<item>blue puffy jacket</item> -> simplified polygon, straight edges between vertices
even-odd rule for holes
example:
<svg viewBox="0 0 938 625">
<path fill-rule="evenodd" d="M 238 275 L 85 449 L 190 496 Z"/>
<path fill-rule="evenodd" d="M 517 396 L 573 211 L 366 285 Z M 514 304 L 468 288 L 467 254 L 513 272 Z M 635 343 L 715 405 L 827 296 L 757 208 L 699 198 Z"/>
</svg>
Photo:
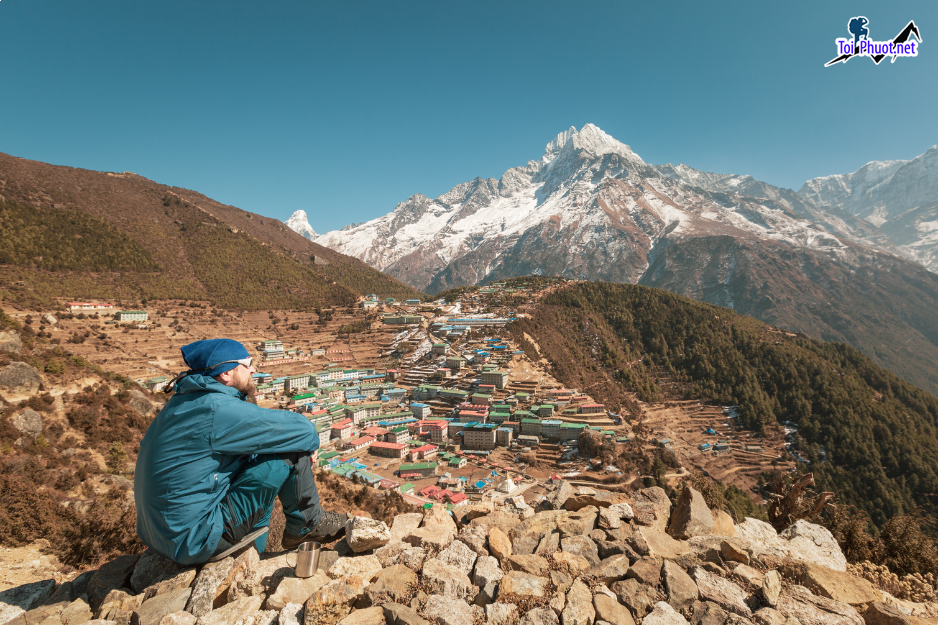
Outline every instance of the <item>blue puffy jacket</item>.
<svg viewBox="0 0 938 625">
<path fill-rule="evenodd" d="M 175 393 L 149 427 L 141 442 L 134 479 L 134 491 L 137 516 L 137 534 L 149 547 L 165 557 L 182 564 L 194 564 L 206 561 L 214 551 L 223 532 L 221 505 L 231 481 L 254 454 L 313 453 L 319 446 L 318 432 L 308 419 L 294 412 L 261 408 L 246 401 L 239 391 L 200 374 L 194 374 L 181 379 Z"/>
</svg>

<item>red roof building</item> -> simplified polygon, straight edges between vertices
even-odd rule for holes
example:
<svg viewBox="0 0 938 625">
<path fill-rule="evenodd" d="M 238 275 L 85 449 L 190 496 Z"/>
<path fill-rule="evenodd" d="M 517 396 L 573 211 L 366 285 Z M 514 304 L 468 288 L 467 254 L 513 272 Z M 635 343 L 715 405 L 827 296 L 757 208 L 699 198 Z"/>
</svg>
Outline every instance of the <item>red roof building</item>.
<svg viewBox="0 0 938 625">
<path fill-rule="evenodd" d="M 371 444 L 369 449 L 370 453 L 380 456 L 396 458 L 404 458 L 407 453 L 405 444 L 385 442 L 378 441 Z"/>
</svg>

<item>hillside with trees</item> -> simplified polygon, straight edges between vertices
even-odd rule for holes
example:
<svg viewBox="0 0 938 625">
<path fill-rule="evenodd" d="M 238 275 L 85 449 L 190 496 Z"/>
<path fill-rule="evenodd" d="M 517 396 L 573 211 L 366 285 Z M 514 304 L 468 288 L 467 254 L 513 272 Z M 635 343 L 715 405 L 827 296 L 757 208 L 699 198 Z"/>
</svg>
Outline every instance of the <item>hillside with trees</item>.
<svg viewBox="0 0 938 625">
<path fill-rule="evenodd" d="M 98 172 L 52 165 L 0 154 L 0 232 L 7 247 L 0 255 L 0 298 L 49 307 L 55 297 L 127 299 L 206 299 L 222 307 L 246 309 L 285 308 L 346 305 L 369 293 L 400 299 L 423 298 L 423 294 L 353 259 L 308 241 L 277 220 L 225 205 L 192 191 L 158 184 L 135 174 Z"/>
<path fill-rule="evenodd" d="M 780 331 L 730 309 L 699 303 L 663 290 L 640 286 L 603 283 L 581 283 L 547 296 L 535 314 L 509 325 L 514 335 L 530 354 L 549 358 L 556 377 L 571 387 L 589 388 L 593 397 L 636 418 L 642 407 L 629 396 L 634 392 L 643 401 L 698 397 L 707 402 L 737 406 L 741 426 L 758 431 L 777 422 L 791 421 L 799 427 L 795 445 L 806 458 L 820 489 L 834 491 L 842 501 L 865 511 L 879 528 L 892 516 L 909 514 L 919 507 L 933 517 L 938 516 L 938 399 L 900 379 L 848 345 L 823 342 Z"/>
</svg>

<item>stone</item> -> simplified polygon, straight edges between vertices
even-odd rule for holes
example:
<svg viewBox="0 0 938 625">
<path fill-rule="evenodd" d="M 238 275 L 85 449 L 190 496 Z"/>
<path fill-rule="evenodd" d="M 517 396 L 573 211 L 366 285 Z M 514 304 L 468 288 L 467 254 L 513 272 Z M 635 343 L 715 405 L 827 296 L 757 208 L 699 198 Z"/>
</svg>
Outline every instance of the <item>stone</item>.
<svg viewBox="0 0 938 625">
<path fill-rule="evenodd" d="M 786 578 L 806 588 L 817 595 L 852 605 L 866 604 L 881 600 L 882 594 L 874 589 L 869 581 L 844 572 L 837 571 L 823 566 L 806 562 L 793 562 L 785 565 L 782 570 Z"/>
<path fill-rule="evenodd" d="M 405 549 L 412 548 L 407 543 L 399 542 L 394 542 L 375 549 L 373 555 L 377 557 L 382 567 L 388 567 L 400 563 L 400 556 Z M 334 561 L 327 567 L 319 567 L 328 570 L 334 562 Z"/>
<path fill-rule="evenodd" d="M 454 539 L 456 534 L 455 530 L 443 525 L 432 525 L 434 526 L 421 527 L 410 531 L 408 535 L 404 537 L 404 541 L 415 547 L 420 547 L 438 552 L 447 546 Z"/>
<path fill-rule="evenodd" d="M 188 568 L 166 558 L 149 549 L 142 554 L 137 562 L 130 580 L 130 587 L 136 593 L 140 593 L 149 586 L 174 577 Z"/>
<path fill-rule="evenodd" d="M 801 586 L 795 585 L 784 589 L 780 594 L 776 609 L 785 616 L 795 618 L 803 625 L 864 625 L 864 621 L 855 608 L 847 604 L 812 594 L 809 590 Z"/>
<path fill-rule="evenodd" d="M 128 585 L 135 566 L 140 557 L 139 553 L 119 556 L 101 566 L 88 582 L 86 589 L 90 606 L 96 612 L 104 599 L 111 590 L 123 588 Z"/>
<path fill-rule="evenodd" d="M 750 517 L 746 517 L 743 522 L 736 526 L 737 537 L 744 538 L 759 542 L 770 542 L 778 538 L 778 534 L 772 525 L 764 521 L 756 519 Z"/>
<path fill-rule="evenodd" d="M 381 571 L 382 567 L 377 557 L 373 555 L 365 555 L 367 556 L 349 557 L 345 557 L 339 558 L 333 566 L 328 571 L 328 576 L 334 579 L 345 577 L 351 575 L 356 575 L 362 578 L 366 585 Z"/>
<path fill-rule="evenodd" d="M 175 590 L 190 587 L 196 576 L 196 569 L 195 568 L 185 569 L 171 578 L 165 579 L 145 588 L 142 593 L 144 602 L 154 596 Z"/>
<path fill-rule="evenodd" d="M 787 618 L 776 610 L 769 607 L 765 607 L 753 613 L 753 622 L 757 625 L 786 625 Z"/>
<path fill-rule="evenodd" d="M 365 582 L 360 576 L 351 575 L 346 577 L 335 579 L 312 595 L 305 603 L 303 613 L 304 625 L 333 625 L 350 613 L 354 604 L 364 593 Z"/>
<path fill-rule="evenodd" d="M 803 520 L 799 520 L 779 534 L 779 538 L 786 541 L 788 548 L 802 560 L 838 571 L 845 572 L 847 562 L 835 538 L 826 528 Z"/>
<path fill-rule="evenodd" d="M 368 608 L 355 610 L 338 622 L 338 625 L 386 625 L 386 621 L 383 608 L 379 607 L 372 607 Z"/>
<path fill-rule="evenodd" d="M 569 514 L 559 520 L 556 528 L 560 531 L 561 537 L 586 536 L 595 528 L 598 515 L 598 510 L 594 507 L 590 506 Z"/>
<path fill-rule="evenodd" d="M 493 603 L 485 606 L 486 625 L 511 625 L 515 620 L 515 615 L 517 612 L 517 605 L 509 603 Z"/>
<path fill-rule="evenodd" d="M 574 582 L 566 595 L 566 603 L 561 615 L 561 622 L 565 625 L 592 625 L 595 620 L 596 614 L 592 599 L 592 594 L 584 582 L 578 578 Z"/>
<path fill-rule="evenodd" d="M 0 392 L 7 396 L 7 400 L 15 400 L 19 398 L 33 396 L 37 394 L 42 383 L 42 379 L 38 371 L 30 365 L 24 362 L 14 362 L 0 369 Z"/>
<path fill-rule="evenodd" d="M 510 571 L 503 576 L 499 588 L 500 597 L 502 593 L 509 595 L 517 595 L 520 597 L 536 597 L 540 598 L 548 596 L 548 589 L 550 582 L 548 578 L 531 575 L 520 571 Z"/>
<path fill-rule="evenodd" d="M 228 557 L 220 561 L 205 564 L 196 576 L 192 592 L 184 609 L 198 618 L 212 610 L 215 600 L 219 593 L 219 586 L 225 581 L 235 562 L 234 558 Z"/>
<path fill-rule="evenodd" d="M 545 510 L 560 510 L 564 509 L 564 505 L 569 498 L 574 495 L 574 488 L 567 480 L 562 480 L 558 486 L 550 493 L 546 497 L 541 504 L 541 508 Z"/>
<path fill-rule="evenodd" d="M 434 594 L 429 597 L 424 607 L 424 613 L 430 620 L 442 625 L 473 625 L 473 619 L 472 612 L 469 605 L 463 600 Z"/>
<path fill-rule="evenodd" d="M 365 592 L 372 605 L 379 605 L 386 602 L 404 603 L 408 602 L 418 581 L 418 575 L 404 564 L 398 564 L 380 571 L 376 577 L 374 582 L 367 587 Z"/>
<path fill-rule="evenodd" d="M 730 562 L 730 561 L 743 563 L 748 565 L 750 562 L 749 554 L 735 542 L 730 540 L 724 540 L 721 542 L 720 549 L 721 555 L 724 560 Z"/>
<path fill-rule="evenodd" d="M 592 566 L 598 565 L 600 561 L 598 553 L 598 549 L 594 541 L 587 536 L 578 535 L 576 536 L 569 536 L 562 538 L 561 543 L 562 551 L 579 555 L 586 559 Z"/>
<path fill-rule="evenodd" d="M 540 541 L 534 553 L 536 555 L 545 556 L 545 557 L 560 551 L 560 534 L 557 532 L 552 532 L 545 535 Z"/>
<path fill-rule="evenodd" d="M 599 508 L 598 526 L 603 529 L 616 529 L 622 526 L 622 520 L 630 520 L 635 516 L 629 503 L 622 503 L 614 504 L 607 507 Z"/>
<path fill-rule="evenodd" d="M 160 620 L 158 625 L 195 625 L 198 619 L 191 613 L 184 611 L 178 611 L 165 616 Z"/>
<path fill-rule="evenodd" d="M 566 605 L 566 593 L 559 591 L 554 593 L 549 602 L 548 605 L 558 616 L 562 616 L 562 613 Z"/>
<path fill-rule="evenodd" d="M 67 605 L 62 611 L 60 615 L 60 620 L 63 625 L 76 625 L 87 622 L 93 618 L 93 614 L 90 607 L 83 597 L 79 597 Z"/>
<path fill-rule="evenodd" d="M 673 561 L 665 560 L 661 570 L 664 587 L 668 595 L 668 602 L 675 610 L 682 612 L 692 606 L 694 602 L 698 600 L 698 590 L 696 585 L 689 575 Z"/>
<path fill-rule="evenodd" d="M 341 556 L 336 550 L 321 550 L 318 565 L 318 570 L 326 572 L 330 569 Z M 405 543 L 405 549 L 407 546 Z"/>
<path fill-rule="evenodd" d="M 191 593 L 191 589 L 183 588 L 156 596 L 142 603 L 133 613 L 131 625 L 158 625 L 162 618 L 172 613 L 184 610 Z"/>
<path fill-rule="evenodd" d="M 0 623 L 5 623 L 33 608 L 41 605 L 52 596 L 55 589 L 55 583 L 54 579 L 49 579 L 20 585 L 0 592 Z"/>
<path fill-rule="evenodd" d="M 132 619 L 133 613 L 140 607 L 143 602 L 143 595 L 131 595 L 123 589 L 113 589 L 104 599 L 96 612 L 98 617 L 124 625 L 129 625 Z"/>
<path fill-rule="evenodd" d="M 129 403 L 130 407 L 141 415 L 146 416 L 155 411 L 155 406 L 142 391 L 135 389 L 131 391 Z"/>
<path fill-rule="evenodd" d="M 701 600 L 712 601 L 728 612 L 747 618 L 751 617 L 752 613 L 746 602 L 747 595 L 744 590 L 734 583 L 711 573 L 700 567 L 693 568 L 692 577 L 696 583 Z"/>
<path fill-rule="evenodd" d="M 261 608 L 262 598 L 258 596 L 252 596 L 235 600 L 199 618 L 196 625 L 236 625 L 244 621 Z"/>
<path fill-rule="evenodd" d="M 723 625 L 728 622 L 731 615 L 726 612 L 715 603 L 708 601 L 698 601 L 693 605 L 691 621 L 695 625 Z"/>
<path fill-rule="evenodd" d="M 522 571 L 536 576 L 547 577 L 549 573 L 549 564 L 546 558 L 535 555 L 515 555 L 508 558 L 502 565 L 511 570 Z"/>
<path fill-rule="evenodd" d="M 226 598 L 228 602 L 246 597 L 264 595 L 272 593 L 281 579 L 288 576 L 293 577 L 293 566 L 285 553 L 277 556 L 270 557 L 254 562 L 254 556 L 247 556 L 250 563 L 243 571 L 231 584 L 226 594 Z M 256 554 L 253 544 L 248 551 Z"/>
<path fill-rule="evenodd" d="M 593 598 L 593 603 L 595 610 L 596 619 L 607 622 L 611 625 L 635 625 L 634 620 L 629 610 L 615 599 L 605 594 L 596 594 Z"/>
<path fill-rule="evenodd" d="M 269 610 L 262 610 L 255 613 L 254 616 L 253 622 L 244 624 L 247 625 L 279 625 L 279 614 L 277 611 Z"/>
<path fill-rule="evenodd" d="M 723 510 L 711 510 L 714 523 L 711 534 L 724 537 L 736 537 L 736 527 L 731 516 Z"/>
<path fill-rule="evenodd" d="M 388 543 L 391 539 L 390 530 L 386 523 L 376 520 L 361 516 L 355 516 L 347 522 L 345 539 L 353 552 L 360 553 L 380 547 Z"/>
<path fill-rule="evenodd" d="M 458 537 L 459 540 L 464 543 L 479 556 L 486 556 L 490 554 L 487 548 L 488 542 L 488 536 L 485 527 L 475 526 L 468 527 L 461 531 Z"/>
<path fill-rule="evenodd" d="M 475 603 L 482 605 L 490 603 L 496 599 L 498 587 L 499 583 L 504 575 L 495 557 L 491 556 L 482 556 L 477 559 L 471 580 L 473 584 L 479 588 L 479 592 L 475 599 Z"/>
<path fill-rule="evenodd" d="M 781 592 L 781 575 L 775 570 L 766 572 L 763 576 L 763 581 L 761 589 L 762 596 L 768 605 L 772 606 L 776 606 Z"/>
<path fill-rule="evenodd" d="M 59 602 L 54 604 L 47 604 L 32 608 L 12 621 L 10 625 L 26 625 L 32 623 L 42 623 L 48 620 L 58 625 L 61 621 L 60 616 L 64 609 L 68 604 L 65 602 Z"/>
<path fill-rule="evenodd" d="M 625 541 L 629 539 L 634 531 L 632 524 L 624 524 L 618 528 L 610 528 L 605 530 L 608 540 L 617 541 Z"/>
<path fill-rule="evenodd" d="M 95 571 L 86 571 L 70 581 L 58 585 L 52 595 L 46 600 L 46 604 L 50 604 L 64 602 L 70 602 L 80 598 L 84 595 L 88 580 L 92 577 Z"/>
<path fill-rule="evenodd" d="M 694 551 L 688 543 L 676 540 L 667 534 L 650 527 L 639 527 L 632 535 L 629 540 L 629 544 L 638 555 L 657 557 L 665 559 L 674 559 Z"/>
<path fill-rule="evenodd" d="M 661 561 L 654 557 L 643 557 L 632 564 L 626 574 L 627 578 L 634 579 L 645 585 L 656 586 L 660 583 L 661 566 Z"/>
<path fill-rule="evenodd" d="M 304 619 L 304 606 L 301 604 L 287 604 L 280 612 L 278 616 L 278 625 L 299 625 Z"/>
<path fill-rule="evenodd" d="M 430 593 L 456 599 L 465 599 L 472 590 L 472 585 L 467 575 L 458 568 L 434 558 L 430 558 L 425 563 L 423 568 L 422 577 Z"/>
<path fill-rule="evenodd" d="M 419 513 L 409 513 L 397 515 L 394 519 L 390 528 L 390 538 L 389 543 L 402 542 L 404 538 L 413 530 L 419 528 L 425 515 Z"/>
<path fill-rule="evenodd" d="M 642 625 L 689 625 L 687 620 L 681 614 L 677 612 L 668 604 L 664 602 L 657 602 L 653 610 L 642 620 Z"/>
<path fill-rule="evenodd" d="M 543 535 L 539 534 L 529 534 L 513 539 L 513 553 L 516 555 L 532 555 L 539 545 L 541 540 L 543 540 Z"/>
<path fill-rule="evenodd" d="M 635 553 L 633 549 L 624 542 L 607 540 L 595 541 L 600 559 L 603 560 L 615 555 L 623 555 L 630 556 L 630 561 L 638 559 L 639 555 Z"/>
<path fill-rule="evenodd" d="M 491 529 L 488 535 L 488 547 L 491 554 L 501 562 L 512 555 L 512 543 L 508 536 L 500 529 L 496 527 Z"/>
<path fill-rule="evenodd" d="M 479 502 L 466 505 L 458 506 L 452 510 L 453 519 L 460 527 L 466 525 L 474 519 L 491 514 L 494 510 L 494 506 L 493 502 Z"/>
<path fill-rule="evenodd" d="M 625 578 L 628 572 L 630 564 L 628 557 L 624 555 L 617 555 L 603 560 L 597 565 L 590 570 L 589 575 L 597 578 L 607 585 Z"/>
<path fill-rule="evenodd" d="M 632 507 L 634 519 L 638 524 L 652 527 L 662 532 L 666 532 L 670 514 L 671 506 L 669 498 L 663 489 L 659 487 L 653 487 L 639 490 L 635 495 Z"/>
<path fill-rule="evenodd" d="M 560 621 L 556 613 L 551 608 L 536 608 L 527 612 L 520 621 L 518 625 L 559 625 Z"/>
<path fill-rule="evenodd" d="M 22 341 L 17 331 L 10 331 L 0 331 L 0 352 L 12 354 L 22 354 Z"/>
<path fill-rule="evenodd" d="M 697 536 L 711 534 L 714 522 L 713 517 L 701 493 L 690 486 L 685 485 L 671 515 L 667 533 L 676 538 L 685 540 Z"/>
<path fill-rule="evenodd" d="M 436 556 L 438 560 L 454 566 L 463 572 L 467 576 L 471 574 L 478 555 L 464 543 L 456 539 L 448 545 L 445 549 Z"/>
<path fill-rule="evenodd" d="M 916 625 L 927 622 L 925 620 L 912 617 L 900 611 L 898 607 L 880 602 L 871 603 L 862 616 L 867 625 Z"/>
<path fill-rule="evenodd" d="M 41 414 L 34 410 L 27 408 L 13 415 L 10 422 L 20 433 L 33 439 L 37 438 L 42 431 L 43 425 L 43 420 Z"/>
<path fill-rule="evenodd" d="M 563 571 L 557 570 L 551 571 L 549 579 L 556 590 L 565 595 L 574 581 L 575 576 Z"/>
<path fill-rule="evenodd" d="M 407 606 L 391 602 L 393 603 L 385 603 L 382 607 L 385 617 L 387 625 L 431 625 L 428 621 L 424 619 L 413 609 Z"/>
<path fill-rule="evenodd" d="M 657 591 L 653 588 L 642 584 L 634 579 L 625 579 L 627 580 L 613 583 L 611 589 L 616 595 L 620 602 L 630 609 L 633 615 L 638 618 L 644 617 L 652 608 L 652 607 L 659 599 Z"/>
<path fill-rule="evenodd" d="M 273 593 L 267 597 L 264 606 L 266 610 L 274 610 L 278 612 L 291 603 L 302 604 L 313 594 L 331 581 L 328 575 L 318 570 L 313 576 L 307 578 L 285 577 L 280 579 Z"/>
<path fill-rule="evenodd" d="M 734 575 L 749 585 L 760 589 L 764 581 L 764 577 L 761 572 L 746 564 L 738 564 L 733 570 Z"/>
<path fill-rule="evenodd" d="M 419 573 L 422 569 L 427 556 L 426 550 L 420 547 L 411 547 L 402 552 L 399 559 L 399 563 L 404 565 L 414 571 Z"/>
<path fill-rule="evenodd" d="M 434 526 L 447 528 L 451 530 L 454 536 L 458 533 L 458 529 L 454 520 L 445 505 L 437 504 L 433 504 L 431 508 L 424 510 L 424 516 L 421 527 L 432 527 Z"/>
<path fill-rule="evenodd" d="M 546 534 L 557 530 L 557 525 L 568 513 L 562 510 L 544 510 L 527 519 L 519 522 L 514 516 L 506 527 L 499 527 L 507 533 L 513 544 L 514 552 L 518 553 L 515 542 L 522 536 L 535 536 L 538 541 Z"/>
<path fill-rule="evenodd" d="M 497 527 L 513 538 L 513 536 L 510 532 L 519 524 L 519 516 L 501 509 L 493 513 L 469 521 L 468 527 L 479 527 L 484 529 L 486 534 L 494 527 Z"/>
</svg>

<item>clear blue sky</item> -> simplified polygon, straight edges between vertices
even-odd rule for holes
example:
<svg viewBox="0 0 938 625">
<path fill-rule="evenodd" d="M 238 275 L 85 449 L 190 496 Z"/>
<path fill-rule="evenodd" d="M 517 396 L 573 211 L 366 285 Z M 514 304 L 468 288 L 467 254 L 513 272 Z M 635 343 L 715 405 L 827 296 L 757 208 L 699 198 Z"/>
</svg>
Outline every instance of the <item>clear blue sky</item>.
<svg viewBox="0 0 938 625">
<path fill-rule="evenodd" d="M 199 1 L 0 0 L 0 152 L 53 163 L 99 170 L 131 170 L 162 183 L 194 189 L 225 203 L 284 220 L 296 209 L 306 210 L 319 233 L 379 216 L 416 192 L 433 197 L 474 176 L 499 177 L 506 169 L 540 157 L 545 144 L 561 130 L 591 122 L 627 144 L 648 163 L 681 162 L 709 171 L 747 174 L 795 190 L 808 178 L 855 170 L 870 160 L 913 158 L 938 141 L 938 1 L 645 2 L 417 2 Z M 889 39 L 914 18 L 924 39 L 919 57 L 875 66 L 866 58 L 825 69 L 822 65 L 836 55 L 834 38 L 846 36 L 849 17 L 868 16 L 871 39 Z"/>
</svg>

